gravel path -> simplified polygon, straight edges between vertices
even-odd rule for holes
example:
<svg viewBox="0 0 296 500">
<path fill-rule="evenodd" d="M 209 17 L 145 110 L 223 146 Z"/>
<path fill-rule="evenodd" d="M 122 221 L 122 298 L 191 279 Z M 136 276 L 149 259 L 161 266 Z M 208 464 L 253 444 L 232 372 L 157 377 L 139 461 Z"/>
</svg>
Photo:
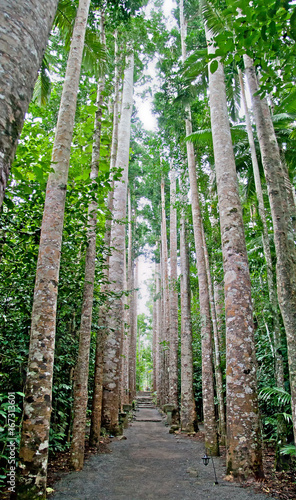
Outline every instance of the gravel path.
<svg viewBox="0 0 296 500">
<path fill-rule="evenodd" d="M 55 500 L 206 500 L 267 500 L 270 496 L 255 493 L 251 488 L 245 489 L 236 484 L 223 481 L 225 470 L 222 459 L 214 458 L 219 485 L 214 485 L 213 465 L 204 466 L 201 459 L 205 451 L 202 443 L 190 440 L 178 435 L 169 434 L 156 409 L 141 409 L 137 415 L 137 419 L 125 432 L 126 440 L 114 441 L 111 446 L 112 454 L 94 455 L 89 458 L 81 472 L 72 472 L 55 484 L 55 494 L 51 497 Z"/>
</svg>

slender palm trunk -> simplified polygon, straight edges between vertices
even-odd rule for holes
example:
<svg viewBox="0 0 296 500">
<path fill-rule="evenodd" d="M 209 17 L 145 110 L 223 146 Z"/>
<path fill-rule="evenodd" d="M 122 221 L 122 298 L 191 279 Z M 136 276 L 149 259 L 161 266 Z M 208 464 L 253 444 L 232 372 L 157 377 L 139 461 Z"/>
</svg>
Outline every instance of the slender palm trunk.
<svg viewBox="0 0 296 500">
<path fill-rule="evenodd" d="M 110 258 L 109 267 L 110 290 L 114 292 L 122 294 L 124 290 L 125 227 L 124 222 L 126 215 L 126 210 L 130 133 L 131 117 L 133 105 L 133 54 L 129 54 L 126 65 L 123 90 L 123 101 L 121 117 L 119 125 L 118 150 L 117 153 L 116 168 L 123 168 L 122 178 L 115 182 L 114 193 L 113 224 L 111 230 L 111 244 L 113 248 Z M 123 323 L 123 296 L 119 298 L 114 298 L 112 302 L 112 314 L 108 318 L 108 335 L 105 346 L 104 365 L 104 377 L 102 423 L 105 429 L 114 434 L 119 433 L 118 418 L 118 411 L 120 404 L 119 398 L 120 369 L 121 365 L 120 360 L 122 349 Z"/>
<path fill-rule="evenodd" d="M 130 333 L 128 325 L 129 318 L 128 301 L 126 294 L 128 290 L 128 283 L 129 279 L 127 275 L 126 256 L 126 250 L 124 253 L 125 257 L 124 262 L 124 289 L 125 293 L 123 297 L 124 313 L 123 321 L 124 327 L 122 345 L 121 370 L 121 394 L 120 396 L 121 408 L 122 410 L 122 405 L 129 404 L 129 355 Z M 128 191 L 128 199 L 129 197 L 129 189 Z M 128 252 L 129 254 L 129 247 Z"/>
<path fill-rule="evenodd" d="M 106 302 L 100 307 L 98 325 L 99 329 L 97 335 L 96 342 L 95 367 L 91 418 L 90 439 L 90 444 L 93 446 L 98 445 L 100 436 L 101 427 L 102 407 L 103 385 L 103 366 L 105 342 L 107 335 L 107 304 Z M 117 36 L 117 32 L 115 32 L 115 52 L 114 56 L 115 60 L 114 91 L 113 118 L 113 126 L 110 161 L 110 176 L 112 180 L 112 188 L 114 184 L 113 179 L 113 171 L 116 163 L 118 140 L 118 127 L 119 105 L 119 82 L 118 59 Z M 111 215 L 113 211 L 113 189 L 108 193 L 107 212 L 107 217 L 105 225 L 104 245 L 108 253 L 110 248 L 111 234 Z M 108 281 L 109 277 L 109 255 L 106 255 L 106 262 L 107 265 L 104 274 L 105 280 Z M 102 285 L 102 293 L 106 292 L 106 285 Z"/>
<path fill-rule="evenodd" d="M 202 231 L 202 218 L 200 208 L 199 195 L 197 185 L 196 168 L 193 143 L 188 141 L 186 143 L 191 195 L 191 202 L 195 244 L 199 289 L 199 295 L 201 326 L 202 356 L 202 383 L 203 403 L 205 442 L 206 447 L 212 455 L 219 455 L 219 448 L 215 415 L 214 392 L 213 358 L 212 347 L 212 329 L 210 311 L 209 295 L 203 242 Z M 185 62 L 186 56 L 186 24 L 183 11 L 183 0 L 180 1 L 180 9 L 181 40 L 182 52 L 182 61 Z M 187 117 L 185 121 L 186 131 L 186 137 L 192 133 L 191 112 L 189 104 L 186 108 Z"/>
<path fill-rule="evenodd" d="M 81 318 L 77 364 L 75 369 L 74 388 L 74 401 L 73 405 L 74 415 L 70 459 L 72 468 L 79 470 L 83 468 L 84 462 L 85 435 L 86 423 L 86 413 L 88 398 L 89 353 L 90 347 L 92 319 L 94 284 L 95 278 L 96 256 L 96 236 L 97 214 L 97 201 L 90 201 L 88 212 L 88 225 L 87 236 L 88 244 L 86 252 L 85 265 L 85 271 Z M 98 173 L 100 157 L 100 150 L 102 119 L 103 93 L 105 86 L 105 75 L 103 75 L 98 85 L 97 96 L 97 109 L 95 119 L 92 160 L 90 177 L 92 181 L 98 177 Z M 101 39 L 104 46 L 105 44 L 103 14 L 101 14 Z"/>
<path fill-rule="evenodd" d="M 227 107 L 223 67 L 218 60 L 218 69 L 212 74 L 209 69 L 209 78 L 211 121 L 214 151 L 219 206 L 224 272 L 226 325 L 227 363 L 226 379 L 227 387 L 227 471 L 235 476 L 246 477 L 253 474 L 257 477 L 263 476 L 261 445 L 257 393 L 255 345 L 254 336 L 253 313 L 251 295 L 251 288 L 241 206 L 238 189 L 236 169 L 230 131 Z M 208 43 L 208 52 L 214 54 L 215 50 L 211 43 L 211 33 L 206 29 L 206 35 Z"/>
<path fill-rule="evenodd" d="M 261 153 L 262 160 L 268 192 L 274 231 L 274 237 L 277 260 L 276 267 L 278 300 L 285 328 L 287 340 L 290 383 L 292 402 L 292 412 L 294 436 L 296 440 L 296 339 L 295 335 L 296 327 L 296 256 L 295 241 L 289 199 L 286 188 L 286 174 L 281 162 L 280 154 L 274 130 L 270 112 L 266 99 L 261 99 L 257 94 L 259 87 L 255 69 L 253 62 L 246 54 L 244 58 L 245 69 L 252 98 L 253 111 Z"/>
<path fill-rule="evenodd" d="M 262 239 L 267 271 L 267 278 L 269 298 L 273 315 L 274 352 L 275 368 L 275 376 L 277 387 L 284 388 L 284 366 L 282 352 L 281 332 L 279 315 L 277 294 L 274 282 L 274 278 L 270 245 L 264 205 L 263 195 L 259 170 L 252 127 L 246 99 L 242 72 L 239 69 L 239 76 L 242 95 L 242 100 L 245 112 L 246 126 L 251 153 L 256 192 L 257 195 L 259 215 L 262 223 Z"/>
<path fill-rule="evenodd" d="M 132 349 L 132 341 L 134 334 L 134 269 L 132 255 L 133 250 L 132 247 L 132 215 L 131 200 L 130 189 L 128 189 L 128 283 L 127 288 L 129 293 L 128 300 L 128 305 L 129 307 L 127 317 L 128 328 L 127 345 L 127 378 L 128 383 L 127 387 L 128 391 L 128 403 L 134 399 L 134 395 L 132 396 L 131 392 L 134 391 L 133 383 L 134 377 L 134 364 L 131 359 Z"/>
<path fill-rule="evenodd" d="M 161 317 L 161 275 L 160 263 L 156 263 L 156 295 L 157 299 L 155 303 L 156 305 L 156 329 L 157 333 L 156 338 L 156 362 L 155 366 L 156 374 L 156 382 L 157 400 L 157 404 L 160 405 L 161 395 L 161 373 L 160 375 L 161 367 L 161 348 L 160 344 L 161 340 L 161 326 L 162 322 Z"/>
<path fill-rule="evenodd" d="M 153 369 L 153 378 L 152 389 L 154 393 L 157 391 L 157 362 L 158 352 L 157 348 L 158 342 L 158 333 L 157 326 L 158 326 L 157 311 L 158 307 L 157 306 L 157 286 L 156 282 L 157 278 L 157 265 L 155 262 L 154 279 L 155 293 L 153 303 L 153 332 L 152 347 Z"/>
<path fill-rule="evenodd" d="M 65 203 L 71 144 L 73 129 L 85 33 L 88 15 L 90 0 L 80 0 L 79 6 L 75 23 L 63 90 L 52 156 L 52 163 L 54 170 L 50 175 L 48 180 L 42 225 L 36 276 L 32 316 L 31 334 L 28 365 L 25 394 L 24 411 L 20 452 L 20 475 L 19 498 L 45 498 L 49 433 L 51 409 L 53 364 L 55 339 L 57 294 Z"/>
<path fill-rule="evenodd" d="M 0 110 L 0 208 L 2 205 L 11 166 L 25 117 L 31 98 L 48 39 L 57 6 L 58 0 L 50 0 L 44 3 L 37 0 L 23 0 L 19 2 L 8 0 L 2 0 L 0 14 L 0 65 L 1 69 L 0 76 L 0 87 L 1 91 Z"/>
<path fill-rule="evenodd" d="M 186 432 L 190 432 L 194 431 L 196 416 L 195 404 L 193 388 L 193 367 L 192 336 L 191 308 L 190 295 L 189 270 L 188 245 L 186 235 L 186 221 L 183 208 L 181 215 L 180 226 L 180 249 L 181 279 L 180 283 L 181 291 L 181 398 L 180 417 L 181 429 Z"/>
<path fill-rule="evenodd" d="M 161 239 L 162 249 L 161 255 L 162 257 L 162 294 L 163 298 L 162 303 L 162 329 L 163 355 L 162 378 L 163 400 L 162 404 L 168 403 L 169 393 L 169 378 L 168 365 L 169 363 L 170 335 L 169 300 L 169 291 L 168 268 L 168 257 L 167 234 L 166 222 L 165 201 L 165 188 L 164 179 L 162 176 L 161 183 L 161 192 L 162 214 Z"/>
<path fill-rule="evenodd" d="M 131 320 L 131 326 L 132 326 L 130 342 L 130 354 L 129 358 L 130 374 L 130 384 L 129 388 L 130 394 L 130 402 L 134 401 L 136 396 L 136 370 L 137 348 L 137 325 L 138 295 L 138 280 L 139 264 L 138 259 L 135 259 L 134 268 L 133 287 L 134 285 L 133 296 L 133 314 Z"/>
<path fill-rule="evenodd" d="M 225 316 L 224 309 L 224 290 L 223 283 L 219 282 L 214 278 L 214 301 L 215 305 L 216 317 L 218 331 L 219 347 L 220 351 L 225 348 L 225 336 L 223 332 L 224 316 Z"/>
<path fill-rule="evenodd" d="M 226 443 L 226 420 L 224 398 L 223 382 L 223 378 L 221 366 L 220 353 L 219 337 L 215 304 L 213 287 L 211 274 L 210 269 L 209 257 L 206 243 L 205 238 L 204 229 L 203 232 L 203 240 L 205 256 L 205 260 L 208 280 L 211 315 L 213 328 L 214 346 L 214 353 L 216 386 L 216 390 L 218 403 L 219 423 L 220 443 L 224 447 Z"/>
<path fill-rule="evenodd" d="M 175 207 L 176 199 L 176 175 L 174 169 L 171 164 L 170 177 L 171 175 L 170 196 L 170 271 L 170 345 L 169 381 L 170 385 L 169 390 L 169 397 L 170 403 L 174 405 L 177 410 L 178 406 L 178 304 L 177 275 L 177 211 Z"/>
</svg>

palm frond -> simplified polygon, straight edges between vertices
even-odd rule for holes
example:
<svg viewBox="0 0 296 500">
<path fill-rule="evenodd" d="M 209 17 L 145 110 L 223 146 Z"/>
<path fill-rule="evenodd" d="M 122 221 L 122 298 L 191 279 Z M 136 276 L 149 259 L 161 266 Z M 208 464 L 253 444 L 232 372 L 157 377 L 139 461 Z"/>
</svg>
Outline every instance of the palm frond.
<svg viewBox="0 0 296 500">
<path fill-rule="evenodd" d="M 276 108 L 277 115 L 279 113 L 296 113 L 296 90 L 292 90 L 287 96 L 283 98 L 280 104 Z"/>
<path fill-rule="evenodd" d="M 197 144 L 201 143 L 204 144 L 212 145 L 212 133 L 211 129 L 200 129 L 187 136 L 185 140 L 188 141 L 195 143 L 193 144 Z"/>
<path fill-rule="evenodd" d="M 69 50 L 76 16 L 77 9 L 74 3 L 70 0 L 59 0 L 55 18 L 53 24 L 53 28 L 58 28 L 64 41 L 66 49 Z"/>
<path fill-rule="evenodd" d="M 202 14 L 206 22 L 208 27 L 211 31 L 214 36 L 218 35 L 224 32 L 226 24 L 226 20 L 223 14 L 222 10 L 217 9 L 213 3 L 209 0 L 201 0 L 201 8 Z"/>
<path fill-rule="evenodd" d="M 296 456 L 296 446 L 292 444 L 288 444 L 281 448 L 280 453 L 281 455 L 285 455 Z"/>
<path fill-rule="evenodd" d="M 267 401 L 272 397 L 275 397 L 277 404 L 282 404 L 286 405 L 291 403 L 291 396 L 288 392 L 281 388 L 275 387 L 265 387 L 260 391 L 259 396 L 262 400 Z"/>
<path fill-rule="evenodd" d="M 104 47 L 101 42 L 99 34 L 91 29 L 87 27 L 85 37 L 85 41 L 83 57 L 83 66 L 86 70 L 98 75 L 103 73 L 104 69 L 104 65 L 106 58 L 106 53 Z"/>
</svg>

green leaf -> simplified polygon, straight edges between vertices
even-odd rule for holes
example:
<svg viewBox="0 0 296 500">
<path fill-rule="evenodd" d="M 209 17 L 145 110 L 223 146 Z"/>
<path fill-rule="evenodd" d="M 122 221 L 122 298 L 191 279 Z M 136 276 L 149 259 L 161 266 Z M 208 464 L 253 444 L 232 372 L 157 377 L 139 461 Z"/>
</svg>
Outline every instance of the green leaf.
<svg viewBox="0 0 296 500">
<path fill-rule="evenodd" d="M 12 210 L 14 209 L 14 205 L 13 201 L 9 198 L 5 197 L 4 199 L 4 203 L 8 208 Z"/>
<path fill-rule="evenodd" d="M 263 25 L 261 29 L 261 36 L 264 41 L 267 41 L 266 30 L 266 25 Z"/>
<path fill-rule="evenodd" d="M 210 71 L 212 74 L 215 73 L 215 72 L 218 68 L 218 62 L 219 61 L 215 60 L 211 62 L 210 67 Z"/>
</svg>

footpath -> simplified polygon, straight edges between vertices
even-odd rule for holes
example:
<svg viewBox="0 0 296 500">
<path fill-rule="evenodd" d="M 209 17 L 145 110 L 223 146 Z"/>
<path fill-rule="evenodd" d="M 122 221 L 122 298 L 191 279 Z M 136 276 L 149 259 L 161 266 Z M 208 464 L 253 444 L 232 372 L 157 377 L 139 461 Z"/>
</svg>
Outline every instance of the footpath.
<svg viewBox="0 0 296 500">
<path fill-rule="evenodd" d="M 224 481 L 225 471 L 223 459 L 219 458 L 214 458 L 217 477 L 219 484 L 215 484 L 214 473 L 212 464 L 205 466 L 202 461 L 205 451 L 203 443 L 194 441 L 177 434 L 169 434 L 168 429 L 164 424 L 161 416 L 157 409 L 148 401 L 139 405 L 139 409 L 136 413 L 136 418 L 124 433 L 126 440 L 114 440 L 110 446 L 113 453 L 93 455 L 86 461 L 83 471 L 70 473 L 54 485 L 55 492 L 50 498 L 57 500 L 203 500 L 266 500 L 272 497 L 260 493 L 256 493 L 250 488 L 243 488 L 238 484 Z"/>
</svg>

